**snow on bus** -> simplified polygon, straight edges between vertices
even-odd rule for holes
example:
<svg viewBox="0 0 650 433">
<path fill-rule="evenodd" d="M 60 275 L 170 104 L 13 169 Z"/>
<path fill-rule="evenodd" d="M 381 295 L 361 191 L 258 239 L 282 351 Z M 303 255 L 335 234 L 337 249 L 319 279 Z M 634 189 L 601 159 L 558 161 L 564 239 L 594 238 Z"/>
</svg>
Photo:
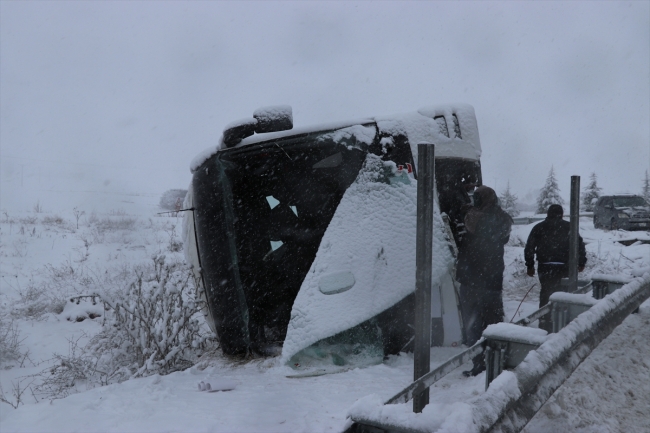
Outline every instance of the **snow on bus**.
<svg viewBox="0 0 650 433">
<path fill-rule="evenodd" d="M 275 111 L 272 106 L 255 111 L 255 117 L 230 123 L 216 148 L 206 150 L 191 162 L 193 177 L 184 207 L 187 211 L 184 222 L 185 254 L 202 284 L 208 322 L 217 333 L 224 353 L 233 356 L 249 354 L 280 355 L 283 362 L 299 370 L 344 368 L 379 363 L 386 355 L 412 350 L 415 271 L 416 194 L 417 184 L 417 143 L 428 142 L 436 144 L 436 193 L 434 232 L 432 318 L 434 344 L 456 346 L 463 340 L 454 269 L 459 208 L 469 201 L 468 189 L 481 184 L 480 143 L 473 107 L 462 103 L 421 109 L 417 112 L 293 129 L 290 106 Z M 262 131 L 258 130 L 261 118 L 265 119 Z"/>
</svg>

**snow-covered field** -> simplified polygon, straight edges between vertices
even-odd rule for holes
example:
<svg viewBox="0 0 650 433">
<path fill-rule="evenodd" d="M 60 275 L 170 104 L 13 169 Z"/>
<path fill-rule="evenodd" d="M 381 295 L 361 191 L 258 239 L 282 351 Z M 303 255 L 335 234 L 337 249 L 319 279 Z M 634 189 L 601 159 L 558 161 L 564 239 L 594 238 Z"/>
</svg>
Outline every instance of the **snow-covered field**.
<svg viewBox="0 0 650 433">
<path fill-rule="evenodd" d="M 133 211 L 86 212 L 77 218 L 72 210 L 56 213 L 3 211 L 0 217 L 0 308 L 2 348 L 0 378 L 4 403 L 0 403 L 0 424 L 2 432 L 125 431 L 296 432 L 342 431 L 347 425 L 346 414 L 356 400 L 373 393 L 385 400 L 412 381 L 413 355 L 393 356 L 380 365 L 330 375 L 297 379 L 285 377 L 292 372 L 275 358 L 238 362 L 224 359 L 216 349 L 205 350 L 192 367 L 164 375 L 156 374 L 101 386 L 89 379 L 73 378 L 55 390 L 58 395 L 47 395 L 42 386 L 53 368 L 80 355 L 88 341 L 102 329 L 103 308 L 84 298 L 78 305 L 67 301 L 71 296 L 88 294 L 99 287 L 106 292 L 129 284 L 138 265 L 150 263 L 153 255 L 166 254 L 166 261 L 183 260 L 180 245 L 181 217 L 156 216 L 152 206 Z M 592 432 L 647 431 L 647 410 L 650 404 L 650 302 L 645 302 L 638 315 L 630 316 L 580 367 L 525 428 L 528 433 L 555 431 Z M 650 232 L 608 232 L 594 229 L 589 218 L 581 218 L 581 233 L 587 245 L 588 262 L 584 277 L 594 273 L 631 275 L 650 268 L 650 243 Z M 507 249 L 504 297 L 507 321 L 522 317 L 537 309 L 538 284 L 536 278 L 526 277 L 522 249 L 532 226 L 515 226 Z M 440 408 L 442 417 L 455 403 L 484 392 L 484 375 L 465 379 L 461 374 L 463 366 L 433 386 L 430 404 Z M 433 348 L 432 367 L 439 365 L 461 349 Z M 202 381 L 234 390 L 208 393 L 196 387 Z M 627 247 L 617 241 L 634 238 L 641 240 Z"/>
</svg>

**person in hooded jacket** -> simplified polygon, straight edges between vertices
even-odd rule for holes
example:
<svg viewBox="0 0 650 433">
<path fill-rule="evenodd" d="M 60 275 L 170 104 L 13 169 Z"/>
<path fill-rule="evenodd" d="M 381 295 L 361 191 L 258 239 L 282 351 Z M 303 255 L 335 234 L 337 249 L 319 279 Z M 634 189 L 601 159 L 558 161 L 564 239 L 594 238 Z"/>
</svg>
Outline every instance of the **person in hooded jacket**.
<svg viewBox="0 0 650 433">
<path fill-rule="evenodd" d="M 524 251 L 525 264 L 527 268 L 527 274 L 532 277 L 535 275 L 534 259 L 536 254 L 538 263 L 537 269 L 541 287 L 539 304 L 540 308 L 548 303 L 551 294 L 561 290 L 561 279 L 569 276 L 569 256 L 570 222 L 563 220 L 563 209 L 561 205 L 554 204 L 548 207 L 546 219 L 533 227 L 527 241 Z M 582 238 L 578 236 L 579 241 L 578 252 L 578 271 L 583 272 L 587 260 L 585 246 Z M 552 323 L 550 319 L 550 313 L 539 319 L 539 328 L 552 333 Z"/>
<path fill-rule="evenodd" d="M 488 325 L 501 322 L 504 315 L 502 298 L 504 263 L 504 246 L 508 242 L 513 220 L 499 205 L 496 193 L 491 187 L 481 186 L 475 190 L 473 197 L 473 205 L 467 212 L 464 221 L 466 231 L 459 249 L 456 280 L 461 284 L 460 291 L 461 312 L 463 317 L 465 345 L 472 346 L 479 340 L 483 331 Z M 474 357 L 472 370 L 463 373 L 467 376 L 475 376 L 485 370 L 484 356 L 481 354 Z"/>
</svg>

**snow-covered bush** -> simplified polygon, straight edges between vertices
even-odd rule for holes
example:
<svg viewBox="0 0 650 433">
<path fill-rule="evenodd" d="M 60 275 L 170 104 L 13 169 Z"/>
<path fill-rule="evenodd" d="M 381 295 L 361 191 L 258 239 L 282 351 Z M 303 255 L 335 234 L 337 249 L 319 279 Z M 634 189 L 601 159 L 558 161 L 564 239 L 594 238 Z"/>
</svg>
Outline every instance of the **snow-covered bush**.
<svg viewBox="0 0 650 433">
<path fill-rule="evenodd" d="M 85 384 L 88 389 L 98 385 L 105 385 L 109 384 L 114 373 L 110 371 L 103 371 L 98 368 L 97 357 L 78 346 L 78 340 L 68 340 L 70 346 L 68 356 L 55 353 L 53 357 L 54 365 L 32 376 L 37 384 L 33 387 L 32 394 L 38 399 L 51 399 L 62 398 L 80 391 L 80 387 Z"/>
<path fill-rule="evenodd" d="M 171 252 L 178 252 L 182 250 L 183 244 L 180 238 L 176 232 L 176 224 L 165 224 L 164 229 L 169 237 L 167 248 Z"/>
<path fill-rule="evenodd" d="M 19 318 L 37 320 L 41 319 L 44 314 L 51 313 L 57 314 L 62 311 L 66 301 L 65 294 L 57 290 L 51 290 L 52 287 L 47 280 L 45 283 L 41 284 L 30 283 L 26 288 L 17 290 L 19 298 L 14 304 L 11 313 L 12 317 Z"/>
<path fill-rule="evenodd" d="M 165 255 L 155 255 L 151 263 L 122 270 L 97 284 L 105 287 L 97 293 L 76 297 L 98 299 L 104 306 L 102 329 L 83 347 L 78 346 L 76 341 L 71 341 L 68 355 L 54 354 L 54 365 L 36 375 L 40 383 L 33 389 L 38 398 L 61 398 L 73 393 L 89 388 L 155 374 L 166 374 L 192 366 L 197 362 L 213 336 L 202 317 L 200 300 L 197 295 L 195 282 L 188 266 L 178 261 L 166 262 Z"/>
<path fill-rule="evenodd" d="M 124 280 L 124 271 L 120 269 L 112 269 L 111 272 L 90 269 L 84 262 L 88 255 L 87 251 L 80 251 L 79 260 L 68 259 L 56 266 L 47 263 L 38 273 L 40 278 L 33 278 L 26 287 L 13 287 L 19 298 L 13 303 L 11 314 L 14 318 L 41 320 L 47 313 L 59 314 L 63 311 L 66 304 L 72 297 L 97 291 L 100 286 L 121 284 Z"/>
<path fill-rule="evenodd" d="M 180 262 L 166 263 L 165 255 L 155 255 L 153 259 L 153 264 L 136 270 L 135 277 L 125 290 L 114 293 L 100 295 L 107 308 L 103 330 L 92 338 L 87 349 L 97 356 L 99 369 L 106 371 L 115 371 L 114 378 L 119 381 L 134 377 L 147 376 L 153 374 L 165 374 L 192 366 L 212 335 L 204 325 L 200 311 L 201 306 L 192 274 L 187 266 Z"/>
<path fill-rule="evenodd" d="M 187 190 L 183 189 L 171 189 L 164 192 L 160 200 L 159 205 L 160 209 L 171 211 L 175 211 L 180 209 L 187 193 Z"/>
</svg>

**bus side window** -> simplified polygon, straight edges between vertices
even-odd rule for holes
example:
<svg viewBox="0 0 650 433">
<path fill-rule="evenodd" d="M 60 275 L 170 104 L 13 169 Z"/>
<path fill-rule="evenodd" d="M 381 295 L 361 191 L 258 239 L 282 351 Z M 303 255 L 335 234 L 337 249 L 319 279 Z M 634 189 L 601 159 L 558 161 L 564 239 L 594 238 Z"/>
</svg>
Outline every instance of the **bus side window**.
<svg viewBox="0 0 650 433">
<path fill-rule="evenodd" d="M 437 123 L 439 128 L 438 133 L 447 137 L 450 137 L 446 120 L 443 116 L 438 116 L 434 117 L 434 119 Z"/>
<path fill-rule="evenodd" d="M 461 131 L 458 118 L 456 114 L 453 114 L 453 120 L 455 137 L 461 139 L 462 139 L 461 132 Z"/>
</svg>

